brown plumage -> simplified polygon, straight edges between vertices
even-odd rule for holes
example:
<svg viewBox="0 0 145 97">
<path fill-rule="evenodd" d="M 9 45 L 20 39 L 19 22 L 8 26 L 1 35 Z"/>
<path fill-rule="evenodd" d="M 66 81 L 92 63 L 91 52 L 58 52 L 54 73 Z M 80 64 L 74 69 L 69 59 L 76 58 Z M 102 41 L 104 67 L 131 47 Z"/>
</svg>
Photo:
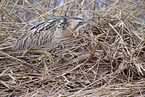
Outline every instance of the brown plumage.
<svg viewBox="0 0 145 97">
<path fill-rule="evenodd" d="M 89 23 L 91 23 L 94 21 L 88 21 L 84 19 L 76 17 L 69 18 L 64 16 L 54 16 L 37 24 L 33 26 L 29 29 L 25 31 L 13 46 L 13 49 L 16 50 L 30 50 L 30 51 L 43 53 L 49 57 L 50 62 L 54 63 L 53 62 L 53 58 L 52 60 L 51 54 L 43 50 L 48 50 L 44 48 L 49 48 L 49 47 L 58 43 L 62 41 L 65 41 L 65 39 L 70 37 L 76 34 L 79 29 Z"/>
<path fill-rule="evenodd" d="M 32 49 L 41 49 L 46 47 L 50 45 L 48 44 L 52 44 L 51 43 L 59 41 L 63 39 L 64 40 L 63 38 L 67 38 L 73 35 L 73 33 L 77 32 L 78 29 L 83 26 L 92 21 L 87 21 L 81 18 L 77 18 L 77 17 L 70 18 L 63 16 L 56 16 L 49 19 L 43 21 L 33 26 L 29 29 L 24 32 L 14 45 L 13 48 L 14 49 L 19 50 L 23 50 L 23 49 L 27 50 Z"/>
</svg>

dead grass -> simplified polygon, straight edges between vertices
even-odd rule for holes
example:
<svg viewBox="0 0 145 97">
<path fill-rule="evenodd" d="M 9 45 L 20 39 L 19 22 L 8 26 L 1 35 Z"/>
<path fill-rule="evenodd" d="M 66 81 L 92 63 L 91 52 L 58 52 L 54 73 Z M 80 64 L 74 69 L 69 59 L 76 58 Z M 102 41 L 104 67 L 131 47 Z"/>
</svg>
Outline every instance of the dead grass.
<svg viewBox="0 0 145 97">
<path fill-rule="evenodd" d="M 88 97 L 106 97 L 139 96 L 145 96 L 145 80 L 144 76 L 145 72 L 145 4 L 144 0 L 100 0 L 99 2 L 90 0 L 44 0 L 37 1 L 29 0 L 7 0 L 9 1 L 3 0 L 0 3 L 0 96 L 23 96 L 27 97 L 32 96 L 38 97 L 43 96 L 64 97 L 68 96 L 81 97 L 87 96 Z M 40 21 L 55 15 L 66 15 L 70 17 L 77 16 L 84 18 L 88 20 L 92 20 L 97 22 L 97 24 L 87 26 L 79 30 L 80 34 L 71 41 L 67 41 L 60 45 L 50 50 L 51 54 L 52 54 L 55 61 L 55 65 L 53 66 L 49 65 L 48 68 L 55 73 L 51 73 L 51 78 L 42 75 L 43 73 L 43 65 L 42 61 L 37 61 L 41 54 L 37 53 L 27 53 L 23 56 L 24 51 L 16 51 L 12 50 L 12 46 L 21 34 L 32 25 Z M 47 60 L 47 64 L 49 64 L 48 58 Z"/>
</svg>

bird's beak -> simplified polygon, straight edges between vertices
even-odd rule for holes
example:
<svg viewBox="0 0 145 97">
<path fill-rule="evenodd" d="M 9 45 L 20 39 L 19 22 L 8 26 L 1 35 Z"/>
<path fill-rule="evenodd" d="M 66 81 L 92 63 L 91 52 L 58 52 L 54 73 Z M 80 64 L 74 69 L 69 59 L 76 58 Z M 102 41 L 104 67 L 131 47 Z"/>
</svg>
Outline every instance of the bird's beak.
<svg viewBox="0 0 145 97">
<path fill-rule="evenodd" d="M 85 20 L 81 22 L 73 29 L 77 31 L 79 31 L 77 30 L 89 24 L 96 24 L 98 22 Z"/>
<path fill-rule="evenodd" d="M 97 22 L 93 21 L 84 20 L 83 23 L 84 24 L 97 24 Z"/>
</svg>

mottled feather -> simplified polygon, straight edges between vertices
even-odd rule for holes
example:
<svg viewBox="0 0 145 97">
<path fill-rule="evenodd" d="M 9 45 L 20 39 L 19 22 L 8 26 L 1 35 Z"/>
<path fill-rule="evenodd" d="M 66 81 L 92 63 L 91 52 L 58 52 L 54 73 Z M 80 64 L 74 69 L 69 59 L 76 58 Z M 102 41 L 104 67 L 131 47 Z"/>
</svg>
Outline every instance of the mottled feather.
<svg viewBox="0 0 145 97">
<path fill-rule="evenodd" d="M 78 32 L 79 29 L 89 23 L 91 23 L 94 21 L 88 21 L 84 19 L 76 17 L 69 18 L 64 16 L 54 16 L 37 24 L 33 26 L 22 34 L 21 36 L 14 45 L 13 48 L 13 49 L 20 50 L 38 49 L 41 49 L 57 43 L 63 40 L 65 40 L 65 38 L 68 38 L 77 32 Z"/>
<path fill-rule="evenodd" d="M 21 36 L 14 45 L 13 48 L 14 49 L 18 50 L 27 49 L 27 50 L 30 49 L 41 49 L 43 46 L 44 45 L 50 44 L 54 36 L 55 31 L 57 30 L 59 26 L 57 25 L 62 25 L 66 24 L 66 19 L 68 18 L 61 16 L 56 16 L 58 17 L 53 17 L 47 20 L 45 20 L 33 26 L 22 34 Z M 64 25 L 63 28 L 64 29 L 65 29 Z M 61 21 L 63 22 L 60 22 Z"/>
</svg>

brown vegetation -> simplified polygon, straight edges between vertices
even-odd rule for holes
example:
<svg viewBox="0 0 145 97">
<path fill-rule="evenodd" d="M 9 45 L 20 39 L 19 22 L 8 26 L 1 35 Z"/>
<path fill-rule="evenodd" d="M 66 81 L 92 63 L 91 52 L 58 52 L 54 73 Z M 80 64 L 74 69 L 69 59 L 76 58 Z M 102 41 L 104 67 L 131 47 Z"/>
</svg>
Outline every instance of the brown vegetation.
<svg viewBox="0 0 145 97">
<path fill-rule="evenodd" d="M 117 97 L 122 96 L 145 96 L 145 36 L 145 0 L 99 0 L 99 2 L 96 0 L 6 0 L 1 0 L 0 3 L 0 96 L 27 96 L 25 97 L 33 96 L 37 97 L 44 96 L 51 96 L 55 97 L 60 96 L 64 97 L 69 96 L 77 96 L 81 97 L 88 96 L 92 97 L 101 96 Z M 12 50 L 12 46 L 16 41 L 21 34 L 32 25 L 40 21 L 55 15 L 65 15 L 70 17 L 77 16 L 81 17 L 87 20 L 97 21 L 97 24 L 92 25 L 88 25 L 85 27 L 80 29 L 79 34 L 73 40 L 65 42 L 49 51 L 52 55 L 54 59 L 55 63 L 53 66 L 49 65 L 49 61 L 46 56 L 46 58 L 49 70 L 54 72 L 49 74 L 52 76 L 50 77 L 43 75 L 43 71 L 44 67 L 42 62 L 37 59 L 42 55 L 38 53 L 33 53 L 27 52 L 25 55 L 23 51 Z"/>
</svg>

